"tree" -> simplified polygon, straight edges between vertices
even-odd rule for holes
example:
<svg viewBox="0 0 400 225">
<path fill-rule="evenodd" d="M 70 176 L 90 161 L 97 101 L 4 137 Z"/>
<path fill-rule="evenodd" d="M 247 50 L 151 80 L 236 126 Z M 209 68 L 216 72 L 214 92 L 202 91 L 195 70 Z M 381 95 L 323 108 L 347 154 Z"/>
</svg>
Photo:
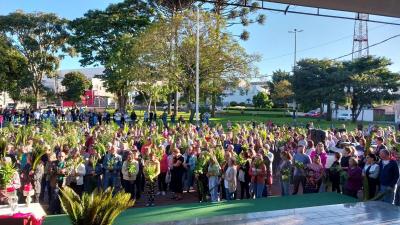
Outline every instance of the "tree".
<svg viewBox="0 0 400 225">
<path fill-rule="evenodd" d="M 211 13 L 203 12 L 200 17 L 201 28 L 200 31 L 200 75 L 199 79 L 200 85 L 200 91 L 204 98 L 211 98 L 211 115 L 215 116 L 216 103 L 225 90 L 237 87 L 241 80 L 246 80 L 252 75 L 257 74 L 257 69 L 253 64 L 261 58 L 257 55 L 250 55 L 229 35 L 220 36 L 220 30 L 227 28 L 216 15 Z M 195 93 L 195 81 L 196 69 L 195 65 L 196 57 L 195 53 L 196 51 L 196 15 L 191 12 L 185 12 L 183 15 L 179 32 L 185 34 L 179 38 L 183 41 L 179 43 L 178 50 L 179 62 L 183 69 L 185 76 L 181 77 L 181 86 L 185 87 L 185 95 L 187 95 L 188 105 L 194 101 Z M 216 24 L 221 25 L 217 31 Z M 194 116 L 194 110 L 191 110 L 191 115 Z"/>
<path fill-rule="evenodd" d="M 264 92 L 258 92 L 258 94 L 254 96 L 253 97 L 253 103 L 254 107 L 259 108 L 272 108 L 273 104 L 271 100 L 269 98 L 268 94 Z"/>
<path fill-rule="evenodd" d="M 343 62 L 344 72 L 348 79 L 345 86 L 353 87 L 353 92 L 350 93 L 352 117 L 352 121 L 355 122 L 363 108 L 364 107 L 380 101 L 393 101 L 399 99 L 400 95 L 397 93 L 400 80 L 400 74 L 391 72 L 388 67 L 392 64 L 389 59 L 370 56 L 352 60 L 354 61 L 347 61 Z"/>
<path fill-rule="evenodd" d="M 275 106 L 276 105 L 285 105 L 291 101 L 294 95 L 293 90 L 292 92 L 292 87 L 291 83 L 287 80 L 286 79 L 278 82 L 274 85 L 274 88 L 272 92 L 271 93 L 271 99 Z"/>
<path fill-rule="evenodd" d="M 0 37 L 0 91 L 4 91 L 9 93 L 10 97 L 15 101 L 22 101 L 26 95 L 27 90 L 30 86 L 30 81 L 33 79 L 27 68 L 27 61 L 25 57 L 9 43 L 5 37 Z"/>
<path fill-rule="evenodd" d="M 83 73 L 74 71 L 76 72 L 72 72 L 65 74 L 65 75 L 61 83 L 66 89 L 66 91 L 62 93 L 63 99 L 69 101 L 79 102 L 81 100 L 81 96 L 84 94 L 85 90 L 89 89 L 91 85 L 91 81 L 87 79 L 87 78 Z"/>
<path fill-rule="evenodd" d="M 271 99 L 273 102 L 275 106 L 280 105 L 284 105 L 284 104 L 289 102 L 293 96 L 293 93 L 291 89 L 291 78 L 290 73 L 285 71 L 279 70 L 273 72 L 271 81 L 268 82 L 268 87 L 269 91 L 271 94 Z"/>
<path fill-rule="evenodd" d="M 25 13 L 21 11 L 18 11 L 5 16 L 0 16 L 0 32 L 4 33 L 12 44 L 14 48 L 18 50 L 24 57 L 27 63 L 27 68 L 33 79 L 30 82 L 30 87 L 33 94 L 34 107 L 37 108 L 39 105 L 40 94 L 42 87 L 42 80 L 45 76 L 49 77 L 53 76 L 55 71 L 58 69 L 60 60 L 65 56 L 62 52 L 67 52 L 71 53 L 66 43 L 68 36 L 66 25 L 67 25 L 67 20 L 60 18 L 54 14 L 40 13 Z"/>
<path fill-rule="evenodd" d="M 343 102 L 344 97 L 342 92 L 344 84 L 346 80 L 342 73 L 341 63 L 328 60 L 308 59 L 303 59 L 297 63 L 292 80 L 292 88 L 295 95 L 296 102 L 301 104 L 304 109 L 310 109 L 319 107 L 322 115 L 324 103 L 328 106 L 328 120 L 331 120 L 331 102 L 335 101 L 336 103 Z"/>
<path fill-rule="evenodd" d="M 101 65 L 105 66 L 105 73 L 100 76 L 105 82 L 108 91 L 115 93 L 118 98 L 118 105 L 120 110 L 125 110 L 129 88 L 129 81 L 126 75 L 122 72 L 121 68 L 126 61 L 123 60 L 123 56 L 119 55 L 124 44 L 123 42 L 127 37 L 132 38 L 141 33 L 151 22 L 155 15 L 154 9 L 150 7 L 149 2 L 142 0 L 125 0 L 124 2 L 109 5 L 105 10 L 90 10 L 81 18 L 76 19 L 69 24 L 73 34 L 69 41 L 81 55 L 82 59 L 80 61 L 83 66 L 92 65 L 96 66 Z"/>
</svg>

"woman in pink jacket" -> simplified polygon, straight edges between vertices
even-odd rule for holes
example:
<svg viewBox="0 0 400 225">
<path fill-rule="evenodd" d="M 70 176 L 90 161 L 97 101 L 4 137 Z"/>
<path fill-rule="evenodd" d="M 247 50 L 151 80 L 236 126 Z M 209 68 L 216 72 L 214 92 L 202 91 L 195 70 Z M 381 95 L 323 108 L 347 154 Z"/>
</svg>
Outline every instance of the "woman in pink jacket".
<svg viewBox="0 0 400 225">
<path fill-rule="evenodd" d="M 314 161 L 315 156 L 319 156 L 321 160 L 321 165 L 322 163 L 323 168 L 326 168 L 327 158 L 327 154 L 325 150 L 324 145 L 322 142 L 319 142 L 316 147 L 316 149 L 311 152 L 310 155 L 311 160 Z"/>
</svg>

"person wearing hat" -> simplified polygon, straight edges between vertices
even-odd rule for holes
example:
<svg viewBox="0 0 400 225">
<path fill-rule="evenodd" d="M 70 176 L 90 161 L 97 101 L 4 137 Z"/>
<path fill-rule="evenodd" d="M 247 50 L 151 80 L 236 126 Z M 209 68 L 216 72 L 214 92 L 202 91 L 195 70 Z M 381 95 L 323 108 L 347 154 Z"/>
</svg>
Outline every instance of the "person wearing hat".
<svg viewBox="0 0 400 225">
<path fill-rule="evenodd" d="M 293 177 L 294 186 L 294 190 L 293 195 L 295 195 L 298 193 L 299 185 L 302 184 L 303 191 L 304 189 L 306 181 L 306 176 L 304 168 L 309 164 L 311 163 L 311 160 L 309 156 L 305 154 L 305 150 L 306 144 L 303 142 L 299 142 L 297 149 L 297 153 L 293 156 L 295 164 L 300 166 L 295 166 Z M 300 167 L 301 163 L 303 165 Z"/>
<path fill-rule="evenodd" d="M 365 199 L 371 199 L 375 197 L 377 189 L 377 186 L 379 182 L 379 175 L 380 169 L 378 164 L 377 163 L 378 157 L 374 154 L 371 153 L 366 156 L 366 163 L 363 169 L 363 176 L 366 177 L 367 181 L 368 187 L 364 187 L 364 190 L 368 190 L 367 191 Z"/>
</svg>

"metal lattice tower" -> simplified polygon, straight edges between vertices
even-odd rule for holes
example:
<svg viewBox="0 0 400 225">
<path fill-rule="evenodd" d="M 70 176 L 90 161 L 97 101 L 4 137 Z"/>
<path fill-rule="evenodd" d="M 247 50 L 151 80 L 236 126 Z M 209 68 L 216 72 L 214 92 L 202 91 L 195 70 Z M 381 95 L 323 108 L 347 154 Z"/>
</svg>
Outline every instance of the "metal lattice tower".
<svg viewBox="0 0 400 225">
<path fill-rule="evenodd" d="M 352 59 L 358 58 L 369 55 L 368 33 L 368 26 L 369 14 L 356 13 L 354 27 L 353 46 L 352 53 Z"/>
</svg>

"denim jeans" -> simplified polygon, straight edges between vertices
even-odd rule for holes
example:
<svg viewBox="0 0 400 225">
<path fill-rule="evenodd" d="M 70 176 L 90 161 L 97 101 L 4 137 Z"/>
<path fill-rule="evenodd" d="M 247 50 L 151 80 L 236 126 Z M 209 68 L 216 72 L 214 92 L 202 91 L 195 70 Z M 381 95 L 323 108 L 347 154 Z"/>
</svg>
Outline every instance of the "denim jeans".
<svg viewBox="0 0 400 225">
<path fill-rule="evenodd" d="M 233 200 L 234 198 L 234 193 L 236 192 L 230 192 L 228 188 L 225 188 L 226 198 L 227 201 Z"/>
<path fill-rule="evenodd" d="M 382 200 L 383 201 L 388 203 L 393 204 L 394 198 L 394 190 L 395 192 L 394 188 L 393 188 L 389 186 L 380 185 L 380 193 L 388 192 L 384 195 L 384 196 Z"/>
<path fill-rule="evenodd" d="M 395 193 L 395 200 L 394 204 L 397 206 L 400 206 L 400 185 L 397 185 L 397 189 Z"/>
<path fill-rule="evenodd" d="M 281 184 L 281 195 L 284 196 L 290 195 L 290 181 L 288 180 L 283 181 L 281 178 L 280 182 Z"/>
<path fill-rule="evenodd" d="M 104 174 L 103 183 L 103 189 L 105 190 L 109 187 L 111 187 L 115 189 L 117 185 L 117 176 L 119 175 L 112 173 L 107 172 Z"/>
<path fill-rule="evenodd" d="M 210 177 L 209 178 L 209 189 L 211 197 L 211 202 L 217 202 L 218 200 L 218 177 L 216 176 L 212 176 Z"/>
<path fill-rule="evenodd" d="M 254 193 L 256 198 L 262 198 L 263 190 L 264 192 L 265 184 L 263 183 L 253 183 L 253 193 Z"/>
</svg>

